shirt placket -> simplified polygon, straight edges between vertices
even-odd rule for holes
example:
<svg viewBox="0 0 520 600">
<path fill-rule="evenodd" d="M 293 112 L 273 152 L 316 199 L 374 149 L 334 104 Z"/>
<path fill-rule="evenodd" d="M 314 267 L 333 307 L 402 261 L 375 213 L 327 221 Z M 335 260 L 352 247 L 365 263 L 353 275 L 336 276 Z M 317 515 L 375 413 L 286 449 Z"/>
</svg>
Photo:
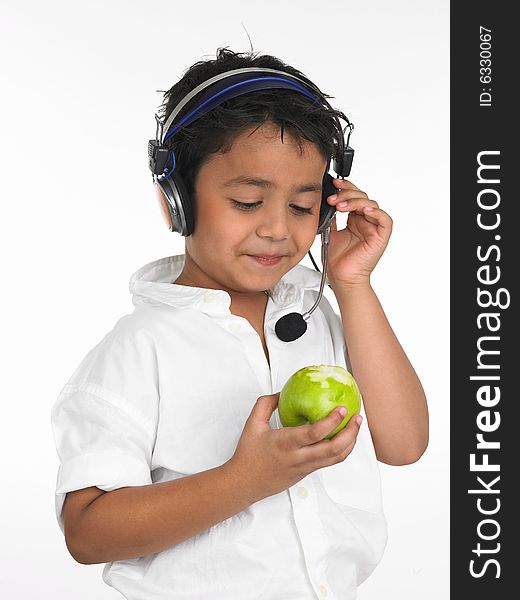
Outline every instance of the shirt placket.
<svg viewBox="0 0 520 600">
<path fill-rule="evenodd" d="M 262 394 L 268 394 L 273 393 L 273 381 L 269 364 L 265 355 L 261 340 L 257 333 L 248 321 L 243 317 L 230 314 L 224 315 L 219 318 L 220 325 L 227 331 L 237 337 L 244 348 L 244 355 L 256 377 Z"/>
<path fill-rule="evenodd" d="M 317 598 L 321 600 L 337 600 L 327 580 L 326 573 L 328 546 L 319 513 L 318 499 L 316 491 L 315 476 L 312 472 L 288 490 L 295 522 L 303 552 L 307 572 Z M 258 379 L 262 393 L 274 393 L 279 365 L 283 356 L 284 342 L 279 340 L 273 330 L 274 324 L 273 320 L 274 314 L 272 303 L 270 300 L 266 309 L 264 333 L 270 357 L 270 367 L 266 358 L 260 338 L 255 330 L 245 318 L 230 314 L 220 316 L 221 324 L 225 329 L 238 337 L 244 346 L 244 353 Z M 271 427 L 282 428 L 276 409 L 270 421 Z M 285 313 L 299 310 L 299 305 L 292 305 L 284 308 Z M 216 300 L 210 292 L 206 298 L 206 302 Z"/>
<path fill-rule="evenodd" d="M 329 548 L 321 520 L 316 487 L 316 475 L 312 472 L 288 490 L 290 497 L 295 521 L 303 550 L 304 558 L 308 574 L 317 597 L 321 600 L 336 600 L 336 596 L 328 583 L 326 575 L 327 559 Z"/>
<path fill-rule="evenodd" d="M 327 556 L 329 550 L 326 536 L 321 521 L 316 490 L 316 475 L 311 473 L 295 485 L 288 489 L 295 522 L 302 547 L 308 575 L 318 599 L 323 600 L 337 600 L 329 584 L 326 575 Z M 265 334 L 270 354 L 272 384 L 274 387 L 277 377 L 279 363 L 282 357 L 284 342 L 280 341 L 272 329 L 274 327 L 273 316 L 267 309 Z M 295 311 L 301 311 L 301 302 L 285 308 L 284 313 Z M 278 411 L 275 411 L 275 419 L 278 428 L 282 427 L 278 415 Z"/>
</svg>

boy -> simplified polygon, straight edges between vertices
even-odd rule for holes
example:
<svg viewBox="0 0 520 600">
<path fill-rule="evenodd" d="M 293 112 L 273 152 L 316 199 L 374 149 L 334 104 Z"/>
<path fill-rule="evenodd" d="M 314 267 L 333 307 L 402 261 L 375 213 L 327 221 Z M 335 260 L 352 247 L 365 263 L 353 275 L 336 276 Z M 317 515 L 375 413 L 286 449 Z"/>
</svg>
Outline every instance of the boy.
<svg viewBox="0 0 520 600">
<path fill-rule="evenodd" d="M 291 90 L 266 90 L 238 96 L 215 108 L 174 136 L 175 157 L 194 204 L 194 230 L 187 236 L 184 255 L 163 258 L 142 267 L 130 278 L 135 312 L 122 317 L 77 368 L 52 408 L 52 423 L 61 464 L 56 489 L 56 513 L 71 555 L 82 564 L 106 563 L 102 579 L 129 599 L 266 599 L 356 598 L 356 589 L 380 561 L 386 542 L 377 460 L 396 465 L 417 461 L 427 447 L 428 417 L 423 388 L 387 321 L 370 283 L 370 274 L 387 245 L 393 221 L 378 205 L 348 180 L 335 180 L 336 192 L 326 202 L 349 215 L 347 227 L 339 232 L 333 223 L 329 244 L 328 281 L 338 301 L 341 319 L 323 297 L 303 336 L 287 344 L 274 335 L 274 323 L 286 313 L 307 311 L 316 301 L 320 275 L 299 264 L 315 240 L 320 210 L 322 180 L 333 150 L 331 115 Z M 322 439 L 344 419 L 339 409 L 313 425 L 281 429 L 276 415 L 277 400 L 283 383 L 299 368 L 317 363 L 349 367 L 362 391 L 366 423 L 356 416 L 331 441 Z M 216 61 L 197 62 L 166 95 L 165 117 L 188 92 L 214 75 L 243 67 L 267 67 L 302 76 L 300 72 L 269 55 L 255 57 L 219 49 Z"/>
</svg>

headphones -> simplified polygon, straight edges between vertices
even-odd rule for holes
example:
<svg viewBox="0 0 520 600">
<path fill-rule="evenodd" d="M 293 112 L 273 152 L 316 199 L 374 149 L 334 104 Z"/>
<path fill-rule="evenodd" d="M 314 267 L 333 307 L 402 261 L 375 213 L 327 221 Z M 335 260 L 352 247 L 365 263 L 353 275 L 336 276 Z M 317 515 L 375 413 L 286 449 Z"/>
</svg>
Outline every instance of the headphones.
<svg viewBox="0 0 520 600">
<path fill-rule="evenodd" d="M 155 189 L 162 213 L 170 230 L 184 236 L 189 236 L 194 230 L 193 204 L 188 194 L 186 184 L 176 171 L 176 158 L 173 150 L 164 145 L 177 132 L 225 101 L 243 94 L 266 89 L 288 89 L 303 94 L 314 102 L 324 105 L 333 112 L 333 109 L 318 88 L 313 84 L 283 71 L 267 68 L 247 67 L 228 71 L 210 78 L 197 86 L 178 103 L 164 123 L 155 115 L 157 124 L 156 139 L 148 141 L 148 158 Z M 348 144 L 353 124 L 346 119 L 347 125 L 343 130 L 349 129 L 347 140 L 342 137 L 338 140 L 338 146 L 333 162 L 333 168 L 338 177 L 345 178 L 350 174 L 354 151 Z M 322 196 L 317 234 L 323 234 L 328 227 L 335 213 L 335 207 L 328 204 L 327 198 L 338 191 L 333 185 L 333 178 L 328 172 L 330 161 L 323 179 Z M 177 122 L 176 117 L 189 101 L 199 94 L 197 105 Z M 338 115 L 332 115 L 338 125 L 338 130 L 342 130 Z"/>
</svg>

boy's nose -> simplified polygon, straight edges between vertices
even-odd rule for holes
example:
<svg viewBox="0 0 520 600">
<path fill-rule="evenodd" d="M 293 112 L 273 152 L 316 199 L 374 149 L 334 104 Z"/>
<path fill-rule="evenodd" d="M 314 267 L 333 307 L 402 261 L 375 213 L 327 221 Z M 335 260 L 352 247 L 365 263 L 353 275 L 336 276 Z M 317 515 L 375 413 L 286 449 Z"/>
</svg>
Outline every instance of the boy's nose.
<svg viewBox="0 0 520 600">
<path fill-rule="evenodd" d="M 259 237 L 270 238 L 277 241 L 287 239 L 290 235 L 287 216 L 285 208 L 281 208 L 265 211 L 260 221 L 257 226 L 256 232 Z"/>
</svg>

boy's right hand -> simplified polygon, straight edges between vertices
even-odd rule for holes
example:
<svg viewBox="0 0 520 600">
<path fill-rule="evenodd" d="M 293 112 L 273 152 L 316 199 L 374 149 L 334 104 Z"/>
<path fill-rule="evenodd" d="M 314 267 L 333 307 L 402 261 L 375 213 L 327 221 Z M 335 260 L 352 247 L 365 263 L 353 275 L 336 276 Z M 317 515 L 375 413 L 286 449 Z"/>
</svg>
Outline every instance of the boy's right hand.
<svg viewBox="0 0 520 600">
<path fill-rule="evenodd" d="M 287 489 L 315 470 L 341 462 L 349 455 L 355 444 L 360 425 L 355 418 L 351 418 L 346 427 L 329 440 L 323 438 L 336 428 L 343 419 L 337 407 L 327 416 L 313 424 L 272 429 L 269 424 L 270 417 L 278 405 L 279 393 L 259 397 L 246 422 L 234 454 L 227 464 L 250 490 L 254 502 Z"/>
</svg>

